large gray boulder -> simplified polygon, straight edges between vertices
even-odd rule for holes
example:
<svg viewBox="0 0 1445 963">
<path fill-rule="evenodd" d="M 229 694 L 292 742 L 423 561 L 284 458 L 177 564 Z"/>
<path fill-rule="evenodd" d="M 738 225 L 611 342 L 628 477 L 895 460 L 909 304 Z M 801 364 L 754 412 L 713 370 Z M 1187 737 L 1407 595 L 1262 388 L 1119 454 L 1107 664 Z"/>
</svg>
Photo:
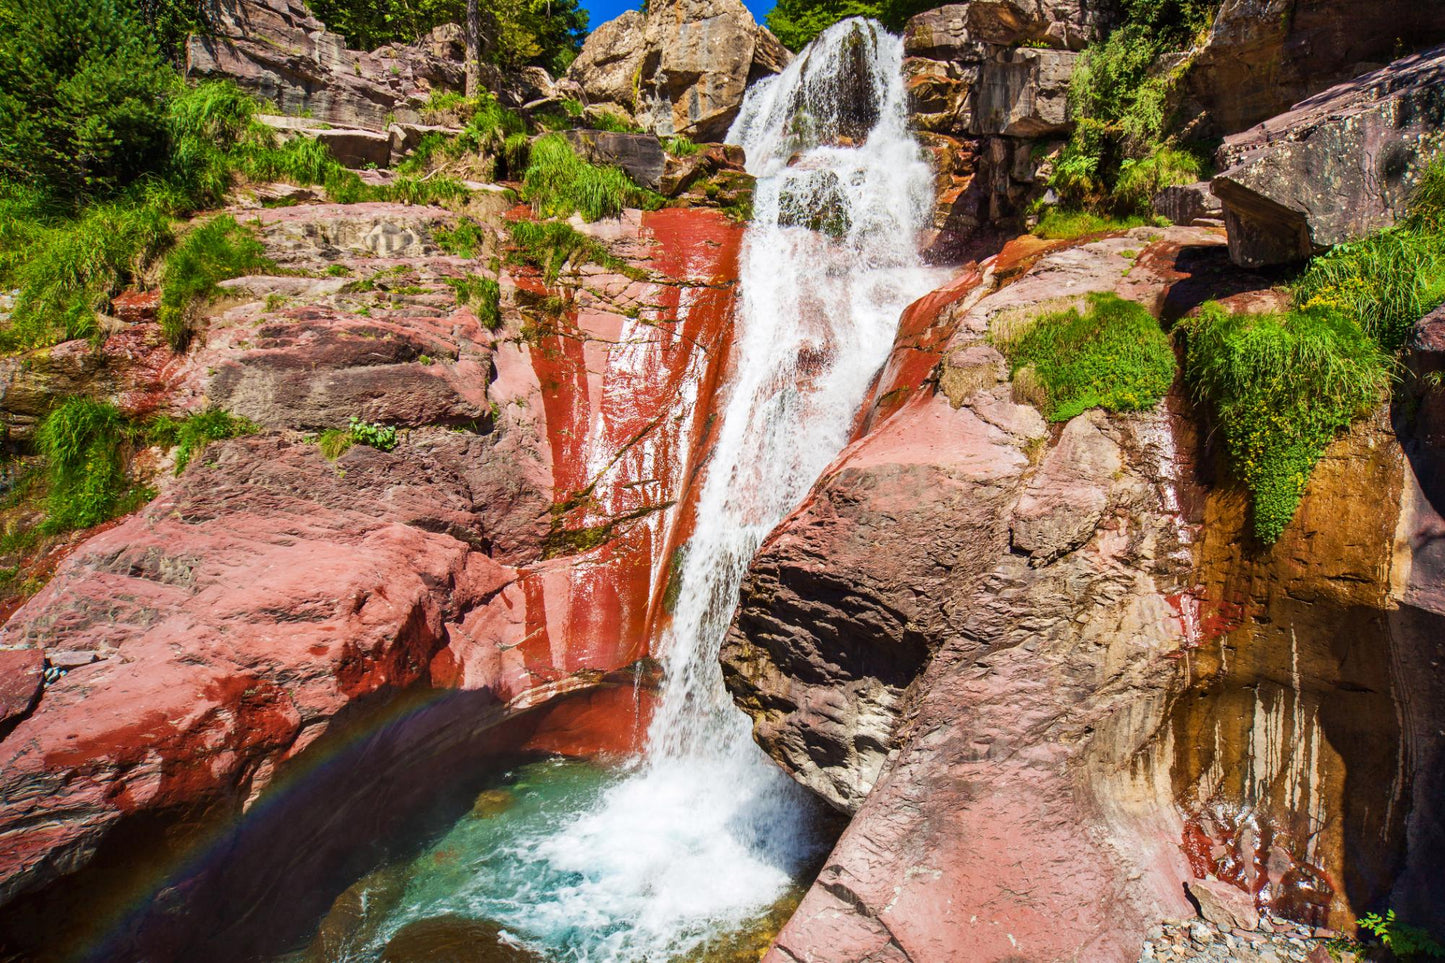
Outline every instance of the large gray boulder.
<svg viewBox="0 0 1445 963">
<path fill-rule="evenodd" d="M 566 76 L 580 86 L 590 104 L 608 104 L 646 129 L 661 135 L 683 135 L 699 141 L 720 141 L 735 118 L 749 83 L 784 69 L 792 56 L 767 29 L 758 24 L 740 0 L 653 0 L 645 14 L 633 10 L 595 30 Z"/>
<path fill-rule="evenodd" d="M 1402 213 L 1428 159 L 1445 144 L 1445 50 L 1444 46 L 1399 61 L 1301 102 L 1290 111 L 1225 140 L 1217 159 L 1222 172 L 1213 182 L 1213 189 L 1223 203 L 1232 259 L 1241 266 L 1254 267 L 1301 261 L 1330 247 L 1393 224 Z"/>
</svg>

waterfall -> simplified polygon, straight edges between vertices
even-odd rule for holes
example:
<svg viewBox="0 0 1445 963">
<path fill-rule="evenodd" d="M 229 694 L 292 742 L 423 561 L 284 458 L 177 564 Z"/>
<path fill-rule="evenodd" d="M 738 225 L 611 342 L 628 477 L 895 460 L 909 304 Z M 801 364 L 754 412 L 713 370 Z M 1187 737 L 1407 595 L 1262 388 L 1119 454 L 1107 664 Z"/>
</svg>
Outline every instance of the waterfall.
<svg viewBox="0 0 1445 963">
<path fill-rule="evenodd" d="M 660 961 L 695 957 L 697 947 L 766 913 L 820 854 L 810 799 L 753 744 L 749 721 L 725 692 L 718 656 L 749 562 L 768 533 L 794 508 L 847 441 L 858 407 L 889 352 L 903 307 L 938 284 L 941 272 L 922 266 L 917 243 L 932 202 L 930 170 L 906 127 L 901 42 L 870 21 L 851 19 L 828 29 L 782 73 L 752 88 L 728 137 L 747 148 L 749 171 L 757 177 L 753 219 L 744 238 L 730 380 L 684 560 L 673 620 L 656 648 L 665 665 L 663 691 L 649 731 L 649 755 L 586 808 L 540 834 L 510 843 L 522 891 L 489 903 L 490 914 L 553 959 L 580 961 Z"/>
</svg>

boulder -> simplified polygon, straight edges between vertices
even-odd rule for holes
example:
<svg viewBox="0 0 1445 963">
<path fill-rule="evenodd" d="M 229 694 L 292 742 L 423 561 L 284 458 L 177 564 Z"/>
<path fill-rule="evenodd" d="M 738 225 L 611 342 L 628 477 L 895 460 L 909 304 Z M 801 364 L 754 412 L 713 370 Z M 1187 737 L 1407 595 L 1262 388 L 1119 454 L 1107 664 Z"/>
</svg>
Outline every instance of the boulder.
<svg viewBox="0 0 1445 963">
<path fill-rule="evenodd" d="M 582 88 L 589 102 L 614 105 L 625 115 L 658 135 L 683 135 L 699 141 L 721 141 L 736 115 L 749 83 L 785 68 L 792 56 L 771 33 L 757 23 L 740 0 L 660 0 L 649 5 L 646 14 L 631 11 L 593 31 L 567 75 Z"/>
<path fill-rule="evenodd" d="M 1288 112 L 1227 139 L 1219 151 L 1218 166 L 1222 171 L 1211 186 L 1223 203 L 1232 257 L 1239 266 L 1261 266 L 1301 261 L 1330 247 L 1390 225 L 1401 215 L 1428 160 L 1445 142 L 1445 46 L 1412 56 L 1306 99 Z"/>
<path fill-rule="evenodd" d="M 568 130 L 565 136 L 580 155 L 595 164 L 615 166 L 623 170 L 640 186 L 654 190 L 659 188 L 666 163 L 666 157 L 658 137 L 653 134 L 620 133 L 596 130 Z"/>
<path fill-rule="evenodd" d="M 1103 21 L 1101 8 L 1079 0 L 973 0 L 969 2 L 946 5 L 917 15 L 910 19 L 905 30 L 905 53 L 910 56 L 921 56 L 944 60 L 964 59 L 981 44 L 1009 47 L 1035 45 L 1079 51 L 1099 34 Z"/>
<path fill-rule="evenodd" d="M 1207 880 L 1194 879 L 1185 884 L 1190 897 L 1198 904 L 1200 917 L 1224 930 L 1232 929 L 1237 932 L 1257 930 L 1260 923 L 1260 914 L 1253 897 L 1240 888 L 1219 880 Z"/>
<path fill-rule="evenodd" d="M 1193 126 L 1202 140 L 1236 133 L 1278 114 L 1315 93 L 1398 58 L 1400 54 L 1445 42 L 1445 4 L 1432 0 L 1300 0 L 1225 0 L 1215 17 L 1208 39 L 1193 61 L 1184 83 L 1186 113 L 1194 112 Z"/>
<path fill-rule="evenodd" d="M 1198 223 L 1222 223 L 1223 205 L 1214 193 L 1209 182 L 1198 182 L 1192 184 L 1167 187 L 1154 196 L 1152 203 L 1154 212 L 1177 225 L 1190 225 Z"/>
</svg>

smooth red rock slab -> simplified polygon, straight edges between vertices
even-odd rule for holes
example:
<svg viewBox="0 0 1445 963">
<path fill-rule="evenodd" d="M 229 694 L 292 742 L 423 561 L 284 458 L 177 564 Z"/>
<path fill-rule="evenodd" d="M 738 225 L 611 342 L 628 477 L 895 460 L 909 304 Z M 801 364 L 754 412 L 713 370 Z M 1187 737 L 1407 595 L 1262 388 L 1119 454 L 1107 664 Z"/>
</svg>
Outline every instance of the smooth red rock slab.
<svg viewBox="0 0 1445 963">
<path fill-rule="evenodd" d="M 43 685 L 44 654 L 40 649 L 31 648 L 0 650 L 0 733 L 8 728 L 7 724 L 28 713 L 39 699 Z"/>
</svg>

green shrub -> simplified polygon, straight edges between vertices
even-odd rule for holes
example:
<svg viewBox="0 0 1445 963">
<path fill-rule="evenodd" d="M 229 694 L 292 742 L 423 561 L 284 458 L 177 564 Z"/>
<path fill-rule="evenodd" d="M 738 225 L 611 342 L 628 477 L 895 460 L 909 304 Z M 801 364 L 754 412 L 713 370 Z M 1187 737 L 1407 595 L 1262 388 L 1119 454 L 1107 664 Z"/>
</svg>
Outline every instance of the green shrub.
<svg viewBox="0 0 1445 963">
<path fill-rule="evenodd" d="M 577 212 L 586 222 L 617 216 L 629 205 L 652 206 L 655 198 L 636 186 L 621 169 L 593 165 L 579 157 L 569 142 L 561 134 L 546 134 L 532 144 L 529 161 L 523 180 L 523 195 L 541 217 L 565 217 Z"/>
<path fill-rule="evenodd" d="M 176 447 L 175 475 L 181 475 L 193 459 L 201 454 L 209 443 L 257 433 L 261 428 L 246 418 L 235 416 L 219 408 L 211 408 L 179 420 L 166 416 L 158 417 L 147 426 L 146 437 L 150 443 L 167 448 Z"/>
<path fill-rule="evenodd" d="M 589 118 L 587 126 L 591 129 L 609 132 L 622 133 L 644 133 L 643 128 L 627 120 L 614 112 L 603 109 L 594 112 L 593 116 Z"/>
<path fill-rule="evenodd" d="M 767 26 L 789 50 L 799 51 L 831 25 L 849 17 L 859 16 L 879 20 L 891 31 L 900 32 L 909 17 L 938 5 L 932 0 L 780 0 L 766 17 Z"/>
<path fill-rule="evenodd" d="M 509 224 L 511 240 L 514 246 L 513 259 L 541 270 L 548 283 L 553 283 L 568 264 L 592 263 L 637 279 L 645 277 L 646 273 L 611 255 L 603 245 L 561 221 L 516 221 Z"/>
<path fill-rule="evenodd" d="M 1028 367 L 1042 384 L 1047 394 L 1045 413 L 1052 421 L 1066 421 L 1089 409 L 1102 408 L 1112 411 L 1137 411 L 1154 407 L 1169 389 L 1175 374 L 1175 359 L 1167 336 L 1146 308 L 1108 293 L 1091 294 L 1084 315 L 1073 309 L 1043 316 L 1017 336 L 995 341 L 1008 358 L 1013 374 Z"/>
<path fill-rule="evenodd" d="M 487 330 L 496 331 L 501 327 L 502 321 L 500 307 L 500 286 L 496 280 L 473 275 L 457 279 L 448 279 L 447 283 L 455 289 L 459 304 L 473 306 L 480 322 Z"/>
<path fill-rule="evenodd" d="M 126 473 L 126 447 L 132 424 L 113 404 L 76 396 L 62 403 L 39 424 L 35 438 L 36 448 L 46 462 L 48 479 L 47 518 L 41 529 L 50 533 L 94 526 L 134 507 L 143 494 L 132 489 Z"/>
<path fill-rule="evenodd" d="M 1204 178 L 1208 167 L 1192 153 L 1168 147 L 1160 147 L 1144 159 L 1128 159 L 1122 162 L 1112 193 L 1113 198 L 1122 209 L 1147 213 L 1152 212 L 1154 196 L 1167 187 L 1194 183 Z"/>
<path fill-rule="evenodd" d="M 221 215 L 192 230 L 183 237 L 166 257 L 163 275 L 163 291 L 158 318 L 163 332 L 174 349 L 183 350 L 192 335 L 191 317 L 195 308 L 214 297 L 219 290 L 218 282 L 274 267 L 264 256 L 264 246 L 229 215 Z"/>
<path fill-rule="evenodd" d="M 1283 315 L 1234 315 L 1214 302 L 1180 325 L 1187 339 L 1187 374 L 1197 396 L 1213 408 L 1235 472 L 1250 491 L 1255 535 L 1266 544 L 1276 541 L 1294 515 L 1313 468 L 1332 441 L 1379 401 L 1389 382 L 1391 361 L 1351 319 L 1325 307 L 1311 307 Z"/>
<path fill-rule="evenodd" d="M 166 101 L 178 89 L 179 78 L 164 60 L 144 24 L 117 0 L 29 0 L 0 5 L 0 124 L 0 179 L 40 182 L 57 201 L 71 205 L 87 200 L 111 197 L 146 174 L 164 167 L 168 141 Z"/>
</svg>

